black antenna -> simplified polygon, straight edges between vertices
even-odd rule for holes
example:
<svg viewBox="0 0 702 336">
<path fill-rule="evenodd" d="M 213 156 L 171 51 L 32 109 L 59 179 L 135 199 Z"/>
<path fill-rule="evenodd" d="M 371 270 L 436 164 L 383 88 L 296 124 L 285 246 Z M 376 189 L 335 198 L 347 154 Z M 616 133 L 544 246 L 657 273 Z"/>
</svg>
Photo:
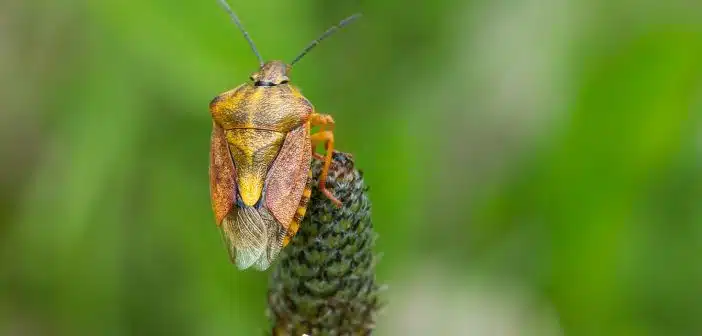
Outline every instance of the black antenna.
<svg viewBox="0 0 702 336">
<path fill-rule="evenodd" d="M 248 42 L 252 50 L 259 60 L 260 66 L 264 66 L 264 61 L 257 49 L 254 43 L 245 29 L 237 16 L 233 11 L 229 5 L 225 0 L 218 0 L 221 6 L 227 11 L 230 16 L 232 20 L 243 34 L 245 38 Z"/>
<path fill-rule="evenodd" d="M 352 22 L 363 15 L 361 13 L 357 13 L 348 17 L 341 21 L 336 25 L 331 27 L 325 32 L 317 39 L 313 41 L 290 63 L 290 66 L 294 65 L 297 62 L 302 58 L 312 49 L 323 40 L 341 28 Z"/>
</svg>

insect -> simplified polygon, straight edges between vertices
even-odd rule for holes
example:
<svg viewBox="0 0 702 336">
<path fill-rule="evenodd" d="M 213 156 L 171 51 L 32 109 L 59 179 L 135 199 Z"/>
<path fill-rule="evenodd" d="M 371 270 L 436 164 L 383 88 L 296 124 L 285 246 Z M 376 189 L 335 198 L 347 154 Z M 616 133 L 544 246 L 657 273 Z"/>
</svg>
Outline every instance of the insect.
<svg viewBox="0 0 702 336">
<path fill-rule="evenodd" d="M 311 192 L 312 175 L 310 165 L 312 157 L 324 160 L 319 180 L 319 190 L 330 200 L 338 206 L 342 203 L 326 189 L 325 182 L 328 172 L 334 147 L 334 119 L 329 115 L 317 113 L 312 105 L 289 80 L 288 76 L 292 66 L 296 63 L 322 40 L 360 16 L 355 14 L 341 21 L 308 45 L 289 65 L 277 60 L 265 62 L 238 18 L 224 0 L 218 0 L 242 33 L 259 61 L 260 68 L 250 76 L 250 81 L 215 97 L 209 106 L 213 122 L 210 152 L 210 194 L 216 222 L 222 233 L 232 262 L 240 269 L 254 268 L 260 270 L 267 269 L 283 247 L 288 244 L 297 231 L 306 211 Z M 325 144 L 325 156 L 316 154 L 314 148 L 319 144 Z M 319 126 L 319 132 L 311 133 L 312 126 Z"/>
</svg>

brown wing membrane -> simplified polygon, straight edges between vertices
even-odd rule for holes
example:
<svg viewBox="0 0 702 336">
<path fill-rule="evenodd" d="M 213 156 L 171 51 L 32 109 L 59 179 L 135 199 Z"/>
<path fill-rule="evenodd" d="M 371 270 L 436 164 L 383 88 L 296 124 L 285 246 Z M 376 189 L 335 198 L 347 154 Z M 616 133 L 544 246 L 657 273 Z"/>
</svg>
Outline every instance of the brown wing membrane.
<svg viewBox="0 0 702 336">
<path fill-rule="evenodd" d="M 297 209 L 308 178 L 310 167 L 311 155 L 310 130 L 309 122 L 289 132 L 280 151 L 269 172 L 266 182 L 265 202 L 266 206 L 278 222 L 287 230 Z"/>
<path fill-rule="evenodd" d="M 210 173 L 210 189 L 212 205 L 216 220 L 217 226 L 221 225 L 223 220 L 233 207 L 236 199 L 236 170 L 233 164 L 227 141 L 222 128 L 213 122 L 213 129 L 211 137 L 210 162 L 209 175 Z"/>
<path fill-rule="evenodd" d="M 266 270 L 276 258 L 282 247 L 282 238 L 285 234 L 285 230 L 271 215 L 264 207 L 257 209 L 250 207 L 237 207 L 225 217 L 220 228 L 224 237 L 231 261 L 240 269 L 252 267 L 259 270 Z"/>
</svg>

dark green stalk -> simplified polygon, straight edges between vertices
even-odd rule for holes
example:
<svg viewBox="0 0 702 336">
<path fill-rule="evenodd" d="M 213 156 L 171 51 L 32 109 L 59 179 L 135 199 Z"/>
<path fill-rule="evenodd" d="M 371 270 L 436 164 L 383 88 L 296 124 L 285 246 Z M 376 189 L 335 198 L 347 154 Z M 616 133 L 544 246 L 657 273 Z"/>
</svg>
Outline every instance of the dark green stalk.
<svg viewBox="0 0 702 336">
<path fill-rule="evenodd" d="M 371 221 L 371 207 L 362 175 L 355 167 L 350 154 L 334 152 L 333 161 L 326 185 L 343 204 L 339 209 L 314 187 L 306 216 L 302 223 L 299 231 L 290 244 L 281 253 L 280 260 L 273 270 L 269 284 L 269 304 L 268 313 L 272 323 L 272 335 L 370 335 L 375 326 L 375 319 L 380 305 L 379 294 L 380 289 L 375 280 L 375 269 L 376 257 L 372 250 L 376 238 Z M 313 163 L 313 176 L 318 177 L 322 163 L 317 160 Z"/>
</svg>

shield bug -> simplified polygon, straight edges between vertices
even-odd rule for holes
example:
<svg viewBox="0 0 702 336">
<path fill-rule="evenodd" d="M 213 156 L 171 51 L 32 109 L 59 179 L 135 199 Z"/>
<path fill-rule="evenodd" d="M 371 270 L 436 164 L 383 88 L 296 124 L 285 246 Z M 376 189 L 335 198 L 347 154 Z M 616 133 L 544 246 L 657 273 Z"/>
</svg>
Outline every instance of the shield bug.
<svg viewBox="0 0 702 336">
<path fill-rule="evenodd" d="M 310 167 L 312 156 L 325 161 L 319 180 L 319 190 L 338 206 L 342 204 L 324 187 L 331 160 L 334 144 L 333 130 L 334 122 L 331 116 L 317 113 L 312 105 L 289 80 L 288 76 L 292 66 L 296 63 L 322 40 L 361 15 L 356 14 L 346 18 L 313 41 L 288 65 L 281 61 L 264 62 L 251 39 L 236 15 L 224 0 L 218 0 L 242 33 L 259 61 L 260 68 L 250 76 L 250 81 L 215 97 L 209 106 L 213 122 L 210 153 L 210 192 L 216 223 L 223 235 L 231 260 L 240 270 L 252 267 L 261 270 L 267 269 L 283 247 L 288 244 L 297 231 L 306 211 L 308 201 L 310 197 L 312 176 Z M 325 144 L 325 156 L 317 155 L 314 150 L 317 144 Z M 311 133 L 312 126 L 320 126 L 319 132 Z"/>
</svg>

